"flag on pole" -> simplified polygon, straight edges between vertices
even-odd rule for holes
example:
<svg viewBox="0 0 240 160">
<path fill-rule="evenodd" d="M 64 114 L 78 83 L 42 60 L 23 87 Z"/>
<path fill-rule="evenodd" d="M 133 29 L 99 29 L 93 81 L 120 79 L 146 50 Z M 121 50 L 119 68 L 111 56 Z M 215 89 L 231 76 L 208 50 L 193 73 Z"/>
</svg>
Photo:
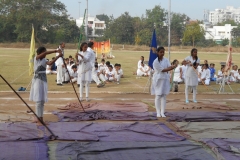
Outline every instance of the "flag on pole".
<svg viewBox="0 0 240 160">
<path fill-rule="evenodd" d="M 153 32 L 152 39 L 150 48 L 149 63 L 148 61 L 149 68 L 150 66 L 153 70 L 153 62 L 157 57 L 157 53 L 156 55 L 157 51 L 156 52 L 157 48 L 157 43 L 155 30 L 155 28 Z"/>
<path fill-rule="evenodd" d="M 228 49 L 228 54 L 225 68 L 225 72 L 227 72 L 231 69 L 232 63 L 232 39 L 230 34 L 230 37 Z"/>
<path fill-rule="evenodd" d="M 29 63 L 29 76 L 32 76 L 34 71 L 34 64 L 35 50 L 35 39 L 34 32 L 34 28 L 32 25 L 32 33 L 30 47 L 30 53 L 28 61 Z"/>
</svg>

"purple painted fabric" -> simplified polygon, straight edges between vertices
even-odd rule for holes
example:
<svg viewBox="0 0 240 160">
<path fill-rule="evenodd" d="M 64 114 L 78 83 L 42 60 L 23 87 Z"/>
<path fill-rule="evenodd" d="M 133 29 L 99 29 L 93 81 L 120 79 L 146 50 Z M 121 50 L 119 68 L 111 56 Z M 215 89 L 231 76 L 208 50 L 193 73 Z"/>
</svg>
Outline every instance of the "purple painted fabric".
<svg viewBox="0 0 240 160">
<path fill-rule="evenodd" d="M 0 151 L 1 149 L 0 158 L 2 160 L 48 160 L 48 149 L 47 144 L 43 141 L 20 141 L 16 142 L 0 142 Z"/>
<path fill-rule="evenodd" d="M 172 121 L 181 122 L 185 121 L 188 122 L 201 122 L 218 121 L 239 121 L 240 119 L 240 112 L 216 112 L 198 111 L 189 111 L 187 112 L 168 112 L 167 111 L 166 116 L 169 117 L 168 121 Z"/>
<path fill-rule="evenodd" d="M 218 138 L 220 139 L 203 139 L 202 141 L 206 143 L 207 145 L 211 147 L 211 148 L 216 155 L 217 153 L 218 159 L 235 160 L 239 160 L 240 158 L 240 139 L 222 139 Z"/>
<path fill-rule="evenodd" d="M 181 141 L 185 139 L 185 138 L 176 134 L 165 125 L 161 123 L 149 123 L 131 122 L 133 123 L 128 122 L 114 123 L 108 122 L 100 123 L 80 122 L 82 123 L 70 122 L 60 122 L 56 123 L 50 123 L 49 128 L 51 128 L 53 132 L 57 135 L 59 140 L 67 140 L 98 141 L 165 141 L 163 142 L 170 141 Z"/>
<path fill-rule="evenodd" d="M 99 110 L 95 110 L 83 112 L 81 112 L 77 110 L 67 110 L 69 111 L 54 112 L 52 113 L 58 116 L 60 122 L 73 122 L 82 121 L 97 120 L 101 119 L 112 120 L 124 120 L 128 121 L 145 120 L 157 120 L 156 115 L 155 113 L 143 112 L 135 112 L 117 111 L 111 111 Z"/>
<path fill-rule="evenodd" d="M 188 141 L 179 141 L 177 142 L 53 142 L 49 143 L 50 155 L 50 159 L 66 160 L 67 159 L 79 159 L 94 160 L 98 159 L 107 160 L 164 160 L 168 159 L 175 160 L 211 160 L 216 159 L 211 155 L 205 151 L 201 145 L 194 144 Z"/>
<path fill-rule="evenodd" d="M 30 140 L 42 138 L 44 137 L 44 133 L 43 131 L 38 129 L 36 125 L 37 124 L 29 123 L 0 123 L 0 142 L 3 141 L 7 141 L 24 140 Z"/>
</svg>

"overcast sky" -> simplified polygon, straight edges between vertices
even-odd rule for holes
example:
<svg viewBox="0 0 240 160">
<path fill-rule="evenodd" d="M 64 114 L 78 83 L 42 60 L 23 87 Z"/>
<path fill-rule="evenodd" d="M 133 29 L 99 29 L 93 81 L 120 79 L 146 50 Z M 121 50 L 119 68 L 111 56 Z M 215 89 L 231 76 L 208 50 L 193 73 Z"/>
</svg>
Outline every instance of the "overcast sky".
<svg viewBox="0 0 240 160">
<path fill-rule="evenodd" d="M 113 15 L 116 18 L 126 11 L 130 13 L 131 16 L 140 16 L 145 13 L 146 9 L 152 9 L 156 5 L 161 5 L 163 8 L 168 10 L 168 4 L 169 0 L 88 0 L 89 6 L 89 14 L 92 16 L 99 14 Z M 213 10 L 217 8 L 226 8 L 226 6 L 233 6 L 236 8 L 240 8 L 240 0 L 171 0 L 171 8 L 172 12 L 183 13 L 187 15 L 192 19 L 202 20 L 203 18 L 204 9 L 207 10 Z M 83 16 L 86 5 L 86 0 L 59 0 L 66 5 L 68 12 L 72 18 L 79 18 L 79 3 L 80 1 L 80 8 L 81 16 Z"/>
</svg>

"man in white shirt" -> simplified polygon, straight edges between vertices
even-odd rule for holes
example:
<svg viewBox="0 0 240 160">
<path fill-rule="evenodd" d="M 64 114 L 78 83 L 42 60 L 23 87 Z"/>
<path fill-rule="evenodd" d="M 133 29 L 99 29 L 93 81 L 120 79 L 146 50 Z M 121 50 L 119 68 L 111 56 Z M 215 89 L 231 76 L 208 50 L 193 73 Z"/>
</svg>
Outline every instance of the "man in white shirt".
<svg viewBox="0 0 240 160">
<path fill-rule="evenodd" d="M 64 53 L 65 43 L 63 42 L 62 41 L 57 49 L 62 51 L 63 56 L 62 57 L 57 59 L 55 62 L 55 63 L 57 67 L 57 85 L 60 85 L 61 86 L 64 80 L 63 79 L 63 73 L 64 61 L 63 63 Z M 60 54 L 57 52 L 56 55 L 57 56 Z"/>
<path fill-rule="evenodd" d="M 209 85 L 210 83 L 210 70 L 208 68 L 208 64 L 204 64 L 201 71 L 200 70 L 199 74 L 200 79 L 199 77 L 198 79 L 199 82 L 203 82 L 206 84 L 204 85 Z"/>
</svg>

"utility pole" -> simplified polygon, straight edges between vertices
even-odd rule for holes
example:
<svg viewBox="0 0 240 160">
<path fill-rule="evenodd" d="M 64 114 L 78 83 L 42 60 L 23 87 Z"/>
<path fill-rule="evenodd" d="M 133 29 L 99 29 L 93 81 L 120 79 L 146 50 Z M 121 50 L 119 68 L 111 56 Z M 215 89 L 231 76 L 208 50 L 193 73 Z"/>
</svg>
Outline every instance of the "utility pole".
<svg viewBox="0 0 240 160">
<path fill-rule="evenodd" d="M 80 6 L 81 2 L 77 2 L 79 3 L 79 20 L 80 18 Z"/>
<path fill-rule="evenodd" d="M 86 34 L 86 41 L 88 41 L 88 0 L 86 0 L 87 4 L 86 13 L 86 24 L 85 22 L 86 26 L 85 30 Z"/>
<path fill-rule="evenodd" d="M 168 58 L 170 62 L 170 53 L 171 39 L 170 40 L 171 36 L 171 29 L 170 31 L 171 27 L 170 29 L 171 25 L 171 0 L 169 0 L 169 4 L 168 17 Z"/>
</svg>

